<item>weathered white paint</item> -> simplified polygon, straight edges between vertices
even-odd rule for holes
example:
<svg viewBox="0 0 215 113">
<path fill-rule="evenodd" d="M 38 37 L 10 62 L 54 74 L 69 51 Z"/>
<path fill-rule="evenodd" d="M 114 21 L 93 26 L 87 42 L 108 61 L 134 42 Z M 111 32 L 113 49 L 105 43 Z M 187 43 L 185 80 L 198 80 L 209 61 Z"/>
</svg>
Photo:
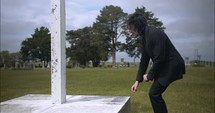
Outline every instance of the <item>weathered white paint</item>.
<svg viewBox="0 0 215 113">
<path fill-rule="evenodd" d="M 66 100 L 66 65 L 65 44 L 66 46 L 65 41 L 65 0 L 51 0 L 51 89 L 52 87 L 51 94 L 51 99 L 53 104 L 61 104 L 65 102 Z"/>
<path fill-rule="evenodd" d="M 124 96 L 98 96 L 78 95 L 67 95 L 67 100 L 68 101 L 63 104 L 52 104 L 51 99 L 50 101 L 51 96 L 49 95 L 33 94 L 29 94 L 31 95 L 27 95 L 0 103 L 1 113 L 52 113 L 130 113 L 130 97 Z"/>
</svg>

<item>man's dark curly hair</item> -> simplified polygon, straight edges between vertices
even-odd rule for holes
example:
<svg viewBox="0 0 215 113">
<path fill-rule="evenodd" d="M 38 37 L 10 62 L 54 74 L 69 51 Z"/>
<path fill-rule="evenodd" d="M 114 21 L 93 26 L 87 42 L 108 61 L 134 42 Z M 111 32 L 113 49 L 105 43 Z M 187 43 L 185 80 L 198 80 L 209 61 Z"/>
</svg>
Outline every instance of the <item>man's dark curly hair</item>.
<svg viewBox="0 0 215 113">
<path fill-rule="evenodd" d="M 141 31 L 144 30 L 147 25 L 147 21 L 143 14 L 139 13 L 134 13 L 130 15 L 129 16 L 127 21 L 127 25 L 128 29 L 132 29 L 138 32 L 139 33 L 143 32 Z"/>
</svg>

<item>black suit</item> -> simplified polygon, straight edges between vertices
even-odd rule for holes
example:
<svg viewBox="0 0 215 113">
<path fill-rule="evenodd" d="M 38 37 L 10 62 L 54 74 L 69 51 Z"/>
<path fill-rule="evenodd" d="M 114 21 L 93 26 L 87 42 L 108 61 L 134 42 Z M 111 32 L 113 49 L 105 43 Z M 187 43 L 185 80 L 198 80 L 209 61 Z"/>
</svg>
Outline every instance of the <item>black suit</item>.
<svg viewBox="0 0 215 113">
<path fill-rule="evenodd" d="M 143 48 L 141 60 L 136 80 L 142 82 L 143 80 L 143 74 L 145 74 L 148 66 L 148 65 L 150 58 L 153 62 L 152 68 L 149 70 L 148 75 L 148 79 L 151 80 L 156 79 L 160 82 L 159 83 L 165 86 L 178 79 L 181 79 L 185 73 L 185 67 L 183 58 L 181 56 L 175 48 L 166 34 L 162 31 L 158 29 L 153 27 L 147 26 L 141 36 L 143 44 Z"/>
<path fill-rule="evenodd" d="M 161 95 L 166 89 L 170 83 L 178 79 L 179 79 L 183 78 L 183 74 L 185 74 L 185 68 L 184 61 L 180 54 L 179 53 L 173 45 L 167 35 L 162 31 L 154 27 L 148 26 L 147 25 L 143 31 L 142 31 L 141 35 L 143 47 L 142 55 L 141 60 L 139 67 L 138 73 L 136 79 L 137 81 L 142 82 L 143 80 L 143 76 L 146 72 L 150 58 L 153 62 L 153 64 L 150 70 L 149 70 L 147 78 L 150 80 L 154 80 L 154 82 L 150 90 L 149 94 L 153 108 L 155 113 L 166 113 L 167 111 L 165 103 Z"/>
</svg>

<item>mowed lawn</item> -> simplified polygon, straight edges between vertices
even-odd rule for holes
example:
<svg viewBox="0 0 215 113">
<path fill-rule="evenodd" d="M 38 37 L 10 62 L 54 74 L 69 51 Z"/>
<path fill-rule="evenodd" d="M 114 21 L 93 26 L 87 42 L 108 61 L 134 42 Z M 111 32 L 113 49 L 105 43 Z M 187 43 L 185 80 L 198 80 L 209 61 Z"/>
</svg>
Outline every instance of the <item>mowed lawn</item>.
<svg viewBox="0 0 215 113">
<path fill-rule="evenodd" d="M 149 99 L 148 94 L 149 89 L 152 82 L 146 83 L 141 83 L 136 93 L 132 93 L 130 90 L 131 85 L 134 83 L 136 76 L 137 68 L 123 68 L 119 69 L 103 68 L 89 68 L 85 69 L 67 69 L 67 95 L 97 95 L 120 96 L 131 96 L 131 113 L 153 113 L 152 107 Z M 187 67 L 186 69 L 187 73 L 182 80 L 179 80 L 170 85 L 167 90 L 163 95 L 164 99 L 165 99 L 170 113 L 214 113 L 215 101 L 214 92 L 215 94 L 215 85 L 214 83 L 215 79 L 215 75 L 214 68 L 210 67 Z M 1 84 L 1 98 L 0 102 L 10 99 L 28 94 L 50 94 L 51 90 L 51 77 L 49 69 L 37 69 L 33 70 L 1 70 L 0 80 Z"/>
</svg>

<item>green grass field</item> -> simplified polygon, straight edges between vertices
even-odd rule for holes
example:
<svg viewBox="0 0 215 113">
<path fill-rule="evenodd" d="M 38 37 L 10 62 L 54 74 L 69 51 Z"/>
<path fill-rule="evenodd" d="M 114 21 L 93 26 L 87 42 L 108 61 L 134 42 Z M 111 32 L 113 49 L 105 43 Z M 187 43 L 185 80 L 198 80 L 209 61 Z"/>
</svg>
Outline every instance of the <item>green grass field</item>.
<svg viewBox="0 0 215 113">
<path fill-rule="evenodd" d="M 146 83 L 141 83 L 138 89 L 138 92 L 134 93 L 130 92 L 130 88 L 134 81 L 135 81 L 137 70 L 136 68 L 124 68 L 120 69 L 102 68 L 97 68 L 95 69 L 90 68 L 86 69 L 67 69 L 67 95 L 98 95 L 121 96 L 131 96 L 131 113 L 153 113 L 148 95 L 149 88 L 152 82 Z M 214 68 L 204 67 L 187 67 L 187 73 L 182 80 L 177 81 L 170 85 L 166 91 L 163 96 L 166 101 L 169 111 L 169 113 L 214 113 L 215 101 L 214 92 L 215 94 L 215 81 Z M 51 90 L 51 83 L 50 70 L 46 69 L 37 69 L 33 70 L 1 70 L 0 80 L 1 84 L 1 102 L 10 99 L 28 94 L 50 94 Z"/>
</svg>

